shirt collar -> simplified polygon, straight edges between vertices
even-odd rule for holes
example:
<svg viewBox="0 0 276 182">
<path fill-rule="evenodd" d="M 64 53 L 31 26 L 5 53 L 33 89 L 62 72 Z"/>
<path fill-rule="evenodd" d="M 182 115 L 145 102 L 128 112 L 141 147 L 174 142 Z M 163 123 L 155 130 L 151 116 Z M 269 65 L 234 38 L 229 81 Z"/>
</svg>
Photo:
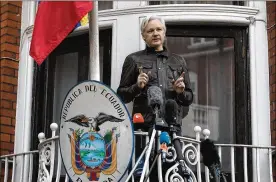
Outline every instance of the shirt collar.
<svg viewBox="0 0 276 182">
<path fill-rule="evenodd" d="M 153 54 L 160 55 L 166 57 L 170 56 L 169 55 L 169 53 L 166 47 L 164 45 L 163 47 L 163 51 L 157 52 L 156 52 L 154 48 L 147 46 L 146 46 L 145 50 L 147 54 Z"/>
</svg>

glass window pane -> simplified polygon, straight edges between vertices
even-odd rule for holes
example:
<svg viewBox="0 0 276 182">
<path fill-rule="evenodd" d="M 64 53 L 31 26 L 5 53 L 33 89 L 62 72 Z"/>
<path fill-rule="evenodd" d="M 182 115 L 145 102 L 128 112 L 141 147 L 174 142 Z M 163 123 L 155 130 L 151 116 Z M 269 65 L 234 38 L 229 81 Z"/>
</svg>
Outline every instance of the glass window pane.
<svg viewBox="0 0 276 182">
<path fill-rule="evenodd" d="M 60 111 L 62 107 L 63 102 L 68 92 L 73 86 L 77 84 L 78 80 L 78 54 L 79 53 L 75 52 L 74 53 L 70 53 L 61 55 L 56 57 L 55 78 L 54 94 L 53 115 L 54 121 L 56 121 L 59 125 L 60 115 Z"/>
<path fill-rule="evenodd" d="M 113 9 L 113 1 L 98 1 L 98 9 L 101 10 Z"/>
<path fill-rule="evenodd" d="M 183 119 L 182 127 L 184 136 L 195 137 L 193 130 L 194 126 L 199 125 L 204 129 L 207 128 L 212 132 L 210 138 L 217 143 L 233 143 L 234 141 L 233 123 L 234 115 L 234 39 L 230 38 L 183 37 L 173 37 L 169 36 L 167 39 L 167 45 L 170 50 L 175 53 L 182 56 L 186 60 L 189 71 L 191 86 L 194 93 L 194 103 L 191 105 L 189 113 L 187 117 Z"/>
<path fill-rule="evenodd" d="M 244 4 L 244 2 L 242 1 L 221 1 L 217 0 L 219 1 L 149 1 L 149 5 L 156 5 L 173 4 L 214 4 L 231 5 L 239 5 L 243 6 Z"/>
<path fill-rule="evenodd" d="M 60 114 L 63 102 L 68 92 L 73 86 L 77 84 L 78 80 L 78 53 L 76 52 L 71 52 L 73 53 L 64 54 L 56 57 L 55 76 L 54 94 L 53 107 L 53 121 L 60 125 Z M 61 173 L 63 175 L 67 174 L 66 173 L 64 168 L 62 164 Z M 57 135 L 59 134 L 59 130 L 57 130 Z M 57 160 L 57 156 L 55 156 L 56 158 L 56 162 Z"/>
</svg>

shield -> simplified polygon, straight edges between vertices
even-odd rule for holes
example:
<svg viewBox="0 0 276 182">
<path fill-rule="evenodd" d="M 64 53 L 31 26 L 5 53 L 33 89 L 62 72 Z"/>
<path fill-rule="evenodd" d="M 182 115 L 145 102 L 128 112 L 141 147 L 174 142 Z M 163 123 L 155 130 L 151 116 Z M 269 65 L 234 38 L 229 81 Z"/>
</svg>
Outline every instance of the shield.
<svg viewBox="0 0 276 182">
<path fill-rule="evenodd" d="M 97 181 L 101 182 L 108 181 L 120 181 L 126 172 L 131 160 L 134 147 L 134 135 L 132 121 L 127 109 L 113 90 L 102 83 L 97 81 L 85 81 L 73 87 L 69 92 L 65 98 L 61 112 L 60 141 L 60 149 L 63 163 L 67 173 L 72 181 L 80 181 L 84 182 L 93 181 Z"/>
</svg>

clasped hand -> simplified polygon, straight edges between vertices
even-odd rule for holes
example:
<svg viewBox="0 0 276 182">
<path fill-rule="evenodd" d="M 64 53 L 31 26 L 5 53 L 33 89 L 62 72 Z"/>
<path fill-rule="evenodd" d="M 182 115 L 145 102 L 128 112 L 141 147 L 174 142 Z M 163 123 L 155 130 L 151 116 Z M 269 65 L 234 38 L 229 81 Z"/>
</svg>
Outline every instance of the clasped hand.
<svg viewBox="0 0 276 182">
<path fill-rule="evenodd" d="M 137 80 L 138 87 L 142 89 L 143 88 L 144 88 L 146 84 L 147 84 L 149 80 L 149 76 L 150 72 L 148 72 L 148 74 L 141 72 L 140 73 Z"/>
<path fill-rule="evenodd" d="M 174 79 L 172 80 L 173 88 L 176 92 L 177 93 L 179 94 L 184 92 L 185 88 L 184 77 L 185 72 L 184 71 L 176 81 Z"/>
</svg>

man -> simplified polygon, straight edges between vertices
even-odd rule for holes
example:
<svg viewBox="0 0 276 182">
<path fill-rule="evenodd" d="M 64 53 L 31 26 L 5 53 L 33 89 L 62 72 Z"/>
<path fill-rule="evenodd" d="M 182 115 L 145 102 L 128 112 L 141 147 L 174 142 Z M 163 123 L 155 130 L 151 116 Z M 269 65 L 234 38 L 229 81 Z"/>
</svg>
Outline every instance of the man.
<svg viewBox="0 0 276 182">
<path fill-rule="evenodd" d="M 178 115 L 177 122 L 180 127 L 183 118 L 188 114 L 189 106 L 193 100 L 193 94 L 190 85 L 189 75 L 185 60 L 180 56 L 170 53 L 164 45 L 166 29 L 164 20 L 162 18 L 155 16 L 144 18 L 141 25 L 141 33 L 146 45 L 146 49 L 144 50 L 133 53 L 127 56 L 124 63 L 122 71 L 120 84 L 117 93 L 125 103 L 133 102 L 133 110 L 132 115 L 136 113 L 140 113 L 144 116 L 145 124 L 135 124 L 134 126 L 135 130 L 140 129 L 147 131 L 151 130 L 154 123 L 155 116 L 152 109 L 148 104 L 147 93 L 147 89 L 151 86 L 159 86 L 161 89 L 163 94 L 164 100 L 169 99 L 174 99 L 178 105 Z M 144 147 L 138 146 L 142 142 L 136 140 L 136 156 L 140 154 Z M 181 131 L 177 134 L 181 135 Z"/>
</svg>

